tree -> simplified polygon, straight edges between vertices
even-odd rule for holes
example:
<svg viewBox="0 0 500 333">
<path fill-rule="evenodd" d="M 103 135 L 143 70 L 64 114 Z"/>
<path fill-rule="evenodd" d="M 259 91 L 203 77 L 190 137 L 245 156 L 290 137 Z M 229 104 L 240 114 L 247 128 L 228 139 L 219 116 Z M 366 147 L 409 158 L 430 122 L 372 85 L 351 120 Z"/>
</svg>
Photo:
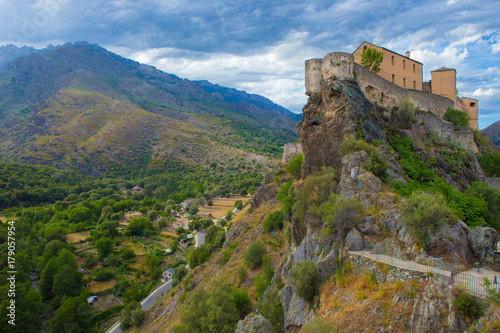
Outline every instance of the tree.
<svg viewBox="0 0 500 333">
<path fill-rule="evenodd" d="M 325 232 L 332 231 L 335 239 L 338 243 L 340 251 L 339 252 L 339 261 L 342 263 L 344 252 L 345 239 L 352 228 L 358 223 L 363 211 L 361 204 L 354 199 L 339 198 L 332 192 L 328 201 L 321 205 L 316 211 L 317 215 L 320 216 L 325 223 L 327 227 Z"/>
<path fill-rule="evenodd" d="M 297 262 L 295 267 L 291 270 L 292 281 L 293 285 L 297 288 L 297 292 L 299 296 L 308 301 L 311 301 L 317 294 L 320 282 L 315 262 L 310 260 L 308 261 L 303 261 Z"/>
<path fill-rule="evenodd" d="M 241 319 L 245 318 L 245 316 L 249 313 L 250 307 L 250 299 L 247 293 L 244 289 L 233 288 L 231 292 L 231 296 Z"/>
<path fill-rule="evenodd" d="M 128 303 L 122 311 L 121 314 L 122 316 L 120 329 L 124 330 L 132 326 L 139 326 L 143 322 L 145 313 L 142 309 L 140 303 L 136 301 L 131 301 L 133 302 Z"/>
<path fill-rule="evenodd" d="M 248 249 L 244 257 L 246 265 L 251 268 L 256 268 L 262 265 L 263 257 L 267 254 L 267 250 L 264 244 L 260 241 L 254 243 L 252 243 Z"/>
<path fill-rule="evenodd" d="M 302 153 L 298 153 L 291 159 L 286 168 L 287 172 L 292 176 L 297 179 L 299 179 L 301 175 L 301 171 L 303 162 L 303 155 Z"/>
<path fill-rule="evenodd" d="M 361 65 L 365 68 L 373 72 L 374 73 L 378 73 L 380 70 L 380 64 L 382 63 L 383 59 L 383 52 L 378 50 L 374 48 L 367 48 L 362 51 L 361 58 Z"/>
<path fill-rule="evenodd" d="M 119 235 L 116 222 L 108 220 L 105 220 L 105 221 L 101 223 L 100 228 L 101 231 L 106 235 L 112 238 L 113 238 Z"/>
<path fill-rule="evenodd" d="M 63 299 L 63 297 L 75 297 L 81 294 L 82 280 L 82 274 L 77 271 L 74 266 L 70 265 L 65 265 L 58 268 L 57 273 L 54 277 L 53 286 L 53 294 L 56 299 Z"/>
<path fill-rule="evenodd" d="M 97 265 L 99 261 L 98 262 L 97 256 L 96 256 L 92 253 L 88 253 L 84 254 L 84 261 L 83 266 L 87 269 L 91 269 Z"/>
<path fill-rule="evenodd" d="M 10 304 L 10 299 L 8 296 L 9 285 L 7 283 L 0 288 L 0 315 L 2 319 L 0 322 L 0 331 L 3 332 L 22 333 L 29 332 L 40 332 L 42 327 L 42 321 L 43 305 L 39 293 L 32 287 L 30 282 L 26 282 L 24 283 L 16 283 L 16 301 L 15 326 L 7 323 L 10 318 L 6 316 L 11 312 L 8 308 Z"/>
<path fill-rule="evenodd" d="M 283 214 L 281 210 L 279 210 L 269 215 L 264 222 L 263 226 L 265 231 L 267 232 L 271 232 L 275 230 L 279 230 L 283 229 L 284 224 L 283 222 L 284 218 Z"/>
<path fill-rule="evenodd" d="M 158 226 L 161 230 L 162 229 L 166 227 L 168 222 L 166 218 L 165 217 L 161 217 L 158 221 Z"/>
<path fill-rule="evenodd" d="M 49 321 L 50 326 L 49 333 L 90 333 L 97 332 L 97 325 L 94 321 L 94 314 L 91 307 L 88 306 L 85 296 L 81 295 L 82 296 L 68 298 L 64 299 L 61 305 L 56 312 L 55 316 Z"/>
<path fill-rule="evenodd" d="M 113 241 L 109 238 L 105 237 L 98 240 L 95 245 L 96 246 L 98 255 L 101 259 L 106 257 L 111 253 L 113 252 Z"/>
<path fill-rule="evenodd" d="M 228 333 L 233 332 L 239 319 L 239 314 L 231 295 L 232 287 L 221 279 L 214 279 L 208 290 L 200 286 L 188 295 L 185 302 L 180 311 L 180 317 L 181 323 L 172 326 L 172 333 Z"/>
<path fill-rule="evenodd" d="M 431 235 L 435 232 L 445 223 L 445 219 L 451 214 L 451 210 L 448 206 L 445 199 L 441 193 L 428 193 L 418 190 L 413 193 L 401 206 L 400 210 L 403 222 L 404 223 L 415 240 L 421 247 L 425 246 Z"/>
<path fill-rule="evenodd" d="M 188 271 L 185 265 L 180 265 L 174 269 L 174 272 L 172 278 L 172 286 L 177 286 L 175 285 L 179 284 L 183 277 L 187 275 Z"/>
</svg>

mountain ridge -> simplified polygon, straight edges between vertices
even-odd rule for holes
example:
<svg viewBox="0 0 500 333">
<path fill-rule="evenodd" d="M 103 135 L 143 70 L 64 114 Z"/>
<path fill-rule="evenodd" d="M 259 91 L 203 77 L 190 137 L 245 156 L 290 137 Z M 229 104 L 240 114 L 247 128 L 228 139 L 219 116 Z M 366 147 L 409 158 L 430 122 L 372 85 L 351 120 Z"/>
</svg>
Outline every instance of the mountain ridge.
<svg viewBox="0 0 500 333">
<path fill-rule="evenodd" d="M 117 130 L 127 137 L 135 137 L 134 142 L 143 142 L 149 152 L 157 155 L 143 155 L 144 162 L 133 166 L 144 167 L 158 164 L 154 161 L 162 155 L 166 142 L 170 142 L 168 151 L 184 162 L 204 165 L 220 159 L 229 160 L 236 156 L 245 160 L 279 159 L 281 152 L 280 145 L 296 140 L 295 127 L 298 118 L 290 112 L 265 98 L 237 91 L 239 95 L 247 98 L 243 102 L 223 100 L 206 91 L 208 84 L 200 84 L 117 55 L 97 45 L 84 42 L 76 42 L 57 46 L 39 53 L 33 53 L 11 60 L 0 72 L 0 135 L 5 140 L 0 146 L 0 154 L 9 160 L 72 167 L 84 172 L 101 173 L 110 168 L 112 158 L 104 156 L 106 151 L 114 153 L 120 151 L 132 160 L 136 157 L 133 144 L 124 151 L 121 140 L 109 131 Z M 164 128 L 156 126 L 145 128 L 119 122 L 124 117 L 132 122 L 150 118 L 169 125 Z M 79 120 L 87 134 L 77 137 L 63 128 Z M 109 142 L 105 145 L 103 140 L 95 140 L 94 136 L 113 137 L 115 141 Z M 85 123 L 85 116 L 105 121 L 104 126 L 97 121 Z M 217 86 L 224 92 L 233 89 Z M 83 167 L 94 164 L 97 169 Z M 194 153 L 198 148 L 206 153 Z M 264 159 L 255 155 L 266 155 Z"/>
</svg>

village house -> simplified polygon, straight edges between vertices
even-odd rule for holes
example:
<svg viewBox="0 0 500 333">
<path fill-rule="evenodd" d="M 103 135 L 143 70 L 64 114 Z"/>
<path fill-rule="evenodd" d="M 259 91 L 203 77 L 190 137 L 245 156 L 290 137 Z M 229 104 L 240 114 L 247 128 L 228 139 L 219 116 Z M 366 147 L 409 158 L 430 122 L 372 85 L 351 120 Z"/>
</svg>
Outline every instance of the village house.
<svg viewBox="0 0 500 333">
<path fill-rule="evenodd" d="M 163 280 L 167 281 L 171 279 L 173 275 L 174 271 L 172 268 L 168 268 L 170 269 L 165 270 L 162 275 L 162 282 L 164 282 Z"/>
<path fill-rule="evenodd" d="M 185 210 L 188 207 L 192 206 L 194 201 L 194 199 L 190 198 L 192 199 L 188 199 L 180 203 L 181 208 Z"/>
</svg>

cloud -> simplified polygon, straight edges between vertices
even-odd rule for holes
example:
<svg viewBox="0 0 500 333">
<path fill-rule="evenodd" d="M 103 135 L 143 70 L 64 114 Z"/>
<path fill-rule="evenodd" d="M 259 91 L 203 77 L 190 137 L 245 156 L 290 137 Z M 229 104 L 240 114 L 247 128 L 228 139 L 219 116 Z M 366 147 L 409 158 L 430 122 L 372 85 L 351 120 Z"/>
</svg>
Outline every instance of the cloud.
<svg viewBox="0 0 500 333">
<path fill-rule="evenodd" d="M 495 96 L 500 94 L 500 89 L 495 89 L 493 88 L 487 89 L 480 88 L 476 90 L 471 94 L 475 97 L 482 97 L 486 96 L 488 97 Z"/>
</svg>

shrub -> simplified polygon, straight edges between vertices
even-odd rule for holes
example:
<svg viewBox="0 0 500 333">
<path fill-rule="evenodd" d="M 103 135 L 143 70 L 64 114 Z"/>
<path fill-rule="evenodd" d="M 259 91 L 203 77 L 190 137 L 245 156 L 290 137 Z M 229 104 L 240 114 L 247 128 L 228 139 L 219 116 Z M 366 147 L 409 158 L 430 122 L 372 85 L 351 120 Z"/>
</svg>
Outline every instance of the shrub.
<svg viewBox="0 0 500 333">
<path fill-rule="evenodd" d="M 416 122 L 415 113 L 415 108 L 413 104 L 409 99 L 405 98 L 401 98 L 398 102 L 398 107 L 397 118 L 399 122 L 400 128 L 407 129 L 409 129 L 412 123 Z"/>
<path fill-rule="evenodd" d="M 145 313 L 142 309 L 140 304 L 136 301 L 132 301 L 131 303 L 127 304 L 121 313 L 121 325 L 120 327 L 123 331 L 132 326 L 139 326 L 144 319 L 144 315 Z"/>
<path fill-rule="evenodd" d="M 264 222 L 263 226 L 265 231 L 267 232 L 271 232 L 277 230 L 281 230 L 283 227 L 283 221 L 284 217 L 282 211 L 280 210 L 269 215 Z"/>
<path fill-rule="evenodd" d="M 239 314 L 240 318 L 241 319 L 245 318 L 245 316 L 249 313 L 250 309 L 250 299 L 246 291 L 242 289 L 234 288 L 231 292 L 231 296 L 233 300 L 235 306 Z"/>
<path fill-rule="evenodd" d="M 454 124 L 454 128 L 456 129 L 461 126 L 468 126 L 469 122 L 469 116 L 466 112 L 449 108 L 448 108 L 445 114 L 444 115 L 443 119 L 450 122 Z"/>
<path fill-rule="evenodd" d="M 259 242 L 252 243 L 249 248 L 244 257 L 245 262 L 248 267 L 252 268 L 256 268 L 262 265 L 263 257 L 266 255 L 267 251 L 265 246 L 261 241 L 257 241 Z"/>
<path fill-rule="evenodd" d="M 292 211 L 292 208 L 294 204 L 293 189 L 291 189 L 292 185 L 293 185 L 292 182 L 287 182 L 289 183 L 284 184 L 279 187 L 279 191 L 277 195 L 277 197 L 278 201 L 282 204 L 282 208 L 283 216 L 285 219 L 290 220 Z"/>
<path fill-rule="evenodd" d="M 469 319 L 473 320 L 477 319 L 482 316 L 483 308 L 480 302 L 473 296 L 469 294 L 462 291 L 458 291 L 455 296 L 454 305 L 456 309 L 460 314 Z"/>
<path fill-rule="evenodd" d="M 301 332 L 306 333 L 332 333 L 337 332 L 336 330 L 326 323 L 319 318 L 317 317 L 311 321 L 304 326 Z"/>
<path fill-rule="evenodd" d="M 384 158 L 380 157 L 379 153 L 378 152 L 374 152 L 371 156 L 370 160 L 368 163 L 364 165 L 365 169 L 371 172 L 377 177 L 384 182 L 387 182 L 388 178 L 387 172 L 388 166 L 387 160 Z"/>
<path fill-rule="evenodd" d="M 257 306 L 258 311 L 265 317 L 270 321 L 273 327 L 273 333 L 279 333 L 284 332 L 283 327 L 284 316 L 283 307 L 281 303 L 280 298 L 276 289 L 272 288 L 268 294 L 266 300 L 260 300 Z"/>
<path fill-rule="evenodd" d="M 239 283 L 240 285 L 244 283 L 247 280 L 248 276 L 247 270 L 244 266 L 240 266 L 238 269 L 238 273 Z"/>
<path fill-rule="evenodd" d="M 484 154 L 478 158 L 479 164 L 480 162 L 481 167 L 486 174 L 491 177 L 500 177 L 500 153 L 497 153 L 493 154 Z"/>
<path fill-rule="evenodd" d="M 336 190 L 338 183 L 338 178 L 334 169 L 330 167 L 329 168 L 323 167 L 320 172 L 317 173 L 306 178 L 301 187 L 296 192 L 296 201 L 294 206 L 295 210 L 293 217 L 297 219 L 303 224 L 307 213 L 312 217 L 317 217 L 315 212 L 320 205 L 328 200 L 331 194 Z"/>
<path fill-rule="evenodd" d="M 93 271 L 93 276 L 94 276 L 96 281 L 106 281 L 110 280 L 114 278 L 114 276 L 113 272 L 110 271 L 105 269 L 99 269 L 94 272 Z"/>
<path fill-rule="evenodd" d="M 232 287 L 228 284 L 220 279 L 216 279 L 212 281 L 208 290 L 200 286 L 188 294 L 180 311 L 180 324 L 173 325 L 171 331 L 175 333 L 207 332 L 228 333 L 233 332 L 234 328 L 240 317 L 238 311 L 231 295 Z"/>
<path fill-rule="evenodd" d="M 172 278 L 172 287 L 177 286 L 175 285 L 179 284 L 183 277 L 187 275 L 188 271 L 185 265 L 180 265 L 174 269 L 174 272 Z"/>
<path fill-rule="evenodd" d="M 497 229 L 500 229 L 500 192 L 497 190 L 489 187 L 487 183 L 483 182 L 472 182 L 467 190 L 467 194 L 475 198 L 483 198 L 487 205 L 487 215 L 486 219 L 489 225 Z"/>
<path fill-rule="evenodd" d="M 291 159 L 286 168 L 287 172 L 292 176 L 297 179 L 299 179 L 301 175 L 301 171 L 303 162 L 303 157 L 302 153 L 298 153 Z"/>
<path fill-rule="evenodd" d="M 420 191 L 415 191 L 401 206 L 401 212 L 403 221 L 412 235 L 420 246 L 422 247 L 428 242 L 430 235 L 438 230 L 444 223 L 446 218 L 451 214 L 451 210 L 447 205 L 443 195 L 436 193 L 427 193 Z"/>
<path fill-rule="evenodd" d="M 310 301 L 317 295 L 319 286 L 319 278 L 317 269 L 314 261 L 300 261 L 302 262 L 297 262 L 295 267 L 291 270 L 292 281 L 293 285 L 297 288 L 297 292 L 299 296 L 308 301 Z"/>
<path fill-rule="evenodd" d="M 357 140 L 347 139 L 342 142 L 340 146 L 340 150 L 341 156 L 344 156 L 350 153 L 358 152 L 359 151 L 364 151 L 371 155 L 376 151 L 376 150 L 363 140 Z"/>
</svg>

